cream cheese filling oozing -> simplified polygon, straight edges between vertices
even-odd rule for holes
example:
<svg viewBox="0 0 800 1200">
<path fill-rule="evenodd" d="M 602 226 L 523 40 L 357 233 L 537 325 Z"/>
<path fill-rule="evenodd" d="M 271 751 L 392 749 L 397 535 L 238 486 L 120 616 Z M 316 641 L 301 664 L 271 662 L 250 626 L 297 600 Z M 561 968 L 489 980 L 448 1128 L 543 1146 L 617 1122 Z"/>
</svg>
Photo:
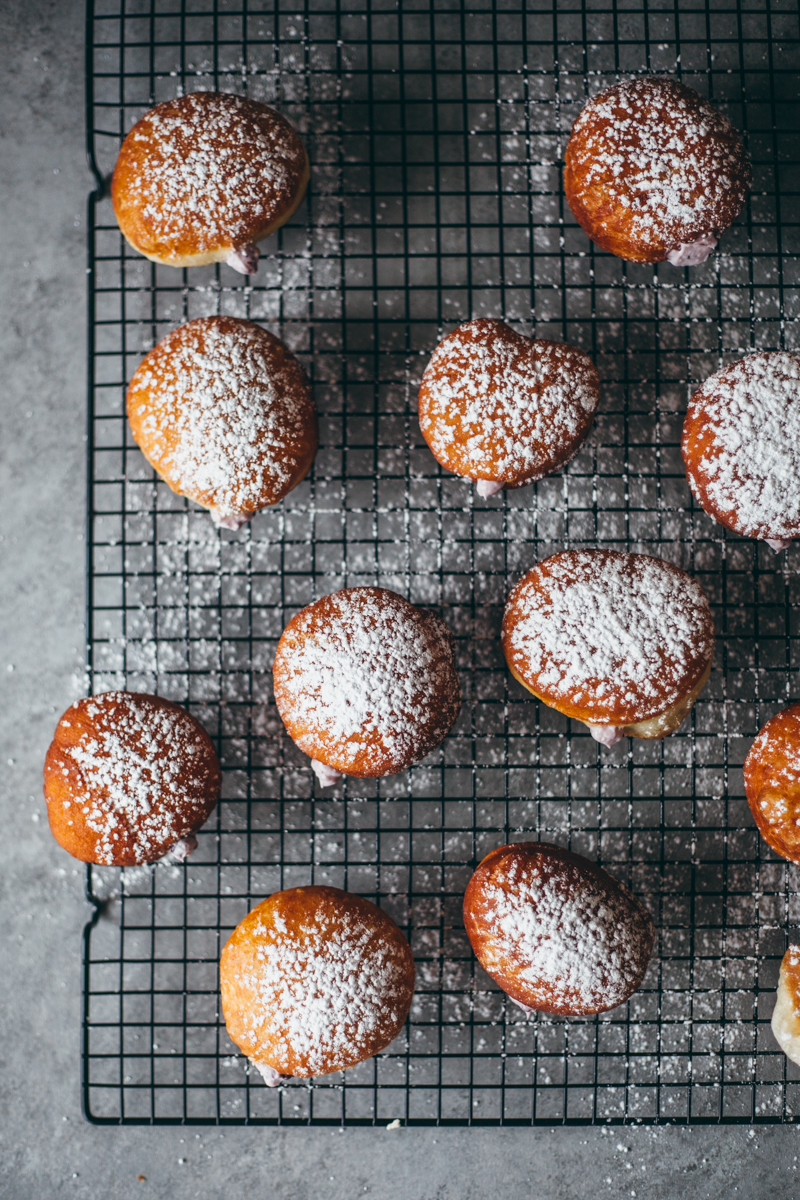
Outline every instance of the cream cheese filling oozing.
<svg viewBox="0 0 800 1200">
<path fill-rule="evenodd" d="M 623 727 L 619 727 L 612 725 L 603 726 L 587 724 L 587 726 L 594 740 L 607 747 L 611 747 L 623 740 Z"/>
<path fill-rule="evenodd" d="M 333 786 L 339 779 L 344 777 L 343 773 L 315 759 L 311 759 L 311 766 L 322 788 Z"/>
<path fill-rule="evenodd" d="M 226 264 L 239 273 L 246 275 L 257 273 L 260 254 L 258 247 L 254 244 L 249 244 L 237 249 L 232 250 L 225 260 Z"/>
<path fill-rule="evenodd" d="M 704 263 L 718 244 L 718 240 L 711 233 L 702 235 L 691 243 L 682 243 L 667 253 L 666 260 L 673 265 L 680 266 L 692 266 Z"/>
</svg>

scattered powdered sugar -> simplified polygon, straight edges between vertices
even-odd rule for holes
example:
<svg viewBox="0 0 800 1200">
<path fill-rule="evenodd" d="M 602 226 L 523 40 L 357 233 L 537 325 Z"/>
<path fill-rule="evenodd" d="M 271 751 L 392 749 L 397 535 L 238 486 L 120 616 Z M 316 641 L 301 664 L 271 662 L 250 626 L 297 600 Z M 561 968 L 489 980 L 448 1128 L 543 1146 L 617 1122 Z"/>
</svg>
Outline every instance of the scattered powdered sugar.
<svg viewBox="0 0 800 1200">
<path fill-rule="evenodd" d="M 286 723 L 300 723 L 309 733 L 297 744 L 314 757 L 317 736 L 336 739 L 336 756 L 346 765 L 365 751 L 364 739 L 377 739 L 380 748 L 373 751 L 405 765 L 428 752 L 448 732 L 454 716 L 449 696 L 442 697 L 452 653 L 446 626 L 428 613 L 423 621 L 416 619 L 411 605 L 391 592 L 357 587 L 326 598 L 335 609 L 322 624 L 313 605 L 300 614 L 296 622 L 292 648 L 275 663 L 282 696 L 278 706 Z M 438 715 L 441 723 L 431 730 L 431 720 Z"/>
<path fill-rule="evenodd" d="M 254 511 L 283 497 L 298 474 L 299 447 L 308 446 L 315 425 L 311 398 L 299 365 L 275 337 L 251 322 L 228 317 L 210 317 L 194 320 L 168 334 L 143 361 L 132 379 L 128 393 L 128 409 L 137 439 L 146 442 L 147 457 L 177 491 L 213 509 L 216 523 L 235 529 Z"/>
<path fill-rule="evenodd" d="M 123 146 L 115 175 L 124 189 L 126 207 L 133 202 L 153 244 L 152 250 L 174 247 L 175 253 L 204 253 L 224 246 L 243 247 L 285 211 L 304 173 L 306 157 L 300 138 L 288 122 L 274 110 L 243 97 L 225 93 L 194 93 L 156 106 L 133 127 Z M 119 199 L 115 188 L 115 208 Z"/>
<path fill-rule="evenodd" d="M 522 337 L 499 320 L 480 318 L 462 325 L 438 345 L 424 373 L 420 394 L 420 426 L 433 454 L 446 466 L 464 476 L 479 480 L 478 491 L 483 496 L 493 494 L 485 487 L 508 482 L 533 481 L 573 455 L 600 400 L 598 378 L 592 362 L 574 347 Z"/>
<path fill-rule="evenodd" d="M 579 691 L 581 701 L 599 717 L 620 700 L 638 713 L 623 724 L 646 719 L 670 708 L 682 695 L 690 672 L 695 671 L 689 683 L 696 683 L 713 650 L 713 626 L 707 599 L 699 584 L 679 569 L 649 556 L 600 551 L 575 551 L 559 554 L 535 566 L 511 592 L 504 621 L 510 653 L 520 664 L 520 673 L 534 689 L 568 701 Z"/>
<path fill-rule="evenodd" d="M 481 889 L 481 923 L 487 925 L 482 942 L 482 963 L 489 973 L 503 971 L 511 961 L 515 977 L 532 989 L 547 994 L 547 1006 L 592 1010 L 612 1008 L 626 999 L 637 982 L 649 955 L 653 932 L 649 921 L 636 900 L 622 886 L 608 887 L 569 862 L 536 866 L 511 854 L 494 867 L 490 878 Z"/>
<path fill-rule="evenodd" d="M 93 732 L 72 745 L 62 745 L 62 754 L 76 766 L 77 772 L 62 766 L 63 775 L 72 782 L 72 800 L 58 801 L 66 807 L 77 806 L 83 814 L 86 825 L 97 835 L 96 860 L 104 865 L 113 865 L 118 844 L 131 838 L 136 863 L 149 862 L 163 847 L 171 847 L 164 858 L 179 862 L 196 848 L 196 839 L 184 837 L 186 823 L 196 806 L 203 809 L 209 773 L 208 747 L 191 717 L 177 707 L 156 707 L 127 692 L 109 692 L 71 706 L 82 708 L 93 723 Z M 69 727 L 66 717 L 61 721 Z"/>
<path fill-rule="evenodd" d="M 800 356 L 782 351 L 754 353 L 711 376 L 692 398 L 686 416 L 684 445 L 701 430 L 704 446 L 698 462 L 692 461 L 687 477 L 693 492 L 702 505 L 704 491 L 717 515 L 741 535 L 777 542 L 776 550 L 800 534 Z"/>
<path fill-rule="evenodd" d="M 722 231 L 730 223 L 746 197 L 751 177 L 740 138 L 725 116 L 695 92 L 676 81 L 664 78 L 635 79 L 607 89 L 588 101 L 572 127 L 572 154 L 579 154 L 584 186 L 612 195 L 611 204 L 621 206 L 630 216 L 632 235 L 646 241 L 653 235 L 673 248 L 694 241 L 698 235 Z M 723 214 L 732 213 L 720 227 Z M 575 149 L 580 137 L 580 152 Z"/>
<path fill-rule="evenodd" d="M 236 982 L 252 994 L 252 1008 L 249 1014 L 249 1027 L 254 1040 L 268 1036 L 272 1042 L 287 1046 L 293 1055 L 302 1058 L 308 1074 L 319 1074 L 351 1064 L 371 1048 L 381 1031 L 401 1024 L 407 999 L 407 965 L 394 942 L 376 934 L 374 924 L 368 924 L 360 914 L 339 910 L 330 915 L 323 907 L 316 908 L 296 935 L 287 930 L 279 912 L 267 925 L 262 919 L 249 932 L 250 938 L 258 940 L 252 965 Z"/>
</svg>

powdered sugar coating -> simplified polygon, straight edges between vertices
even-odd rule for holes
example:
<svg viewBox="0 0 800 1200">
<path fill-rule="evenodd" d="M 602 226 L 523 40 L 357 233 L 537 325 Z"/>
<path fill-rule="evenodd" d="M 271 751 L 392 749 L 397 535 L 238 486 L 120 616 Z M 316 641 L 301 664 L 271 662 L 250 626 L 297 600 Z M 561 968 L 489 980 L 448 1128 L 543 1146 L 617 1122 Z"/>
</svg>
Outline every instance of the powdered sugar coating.
<svg viewBox="0 0 800 1200">
<path fill-rule="evenodd" d="M 744 780 L 747 799 L 760 833 L 775 852 L 793 862 L 800 863 L 800 703 L 795 703 L 777 713 L 762 728 L 753 743 L 744 764 Z"/>
<path fill-rule="evenodd" d="M 419 394 L 420 428 L 433 454 L 444 467 L 463 477 L 513 487 L 536 480 L 565 464 L 576 452 L 586 436 L 599 400 L 599 379 L 590 358 L 571 346 L 524 337 L 499 320 L 480 318 L 461 325 L 438 345 L 425 371 Z"/>
<path fill-rule="evenodd" d="M 332 594 L 303 609 L 288 625 L 279 642 L 273 671 L 277 708 L 291 736 L 307 755 L 346 774 L 372 778 L 401 771 L 430 752 L 447 735 L 460 710 L 460 692 L 455 668 L 452 636 L 440 618 L 417 609 L 395 593 L 379 588 L 352 588 Z"/>
<path fill-rule="evenodd" d="M 221 778 L 218 758 L 203 726 L 181 707 L 155 696 L 123 692 L 110 692 L 76 702 L 60 720 L 45 763 L 45 789 L 52 830 L 62 845 L 77 857 L 104 865 L 132 865 L 157 861 L 178 845 L 176 860 L 192 851 L 191 835 L 204 823 L 218 800 Z"/>
<path fill-rule="evenodd" d="M 779 545 L 800 535 L 800 355 L 782 351 L 753 353 L 711 376 L 691 399 L 684 424 L 682 449 L 689 485 L 696 499 L 713 518 L 743 536 L 768 540 Z"/>
<path fill-rule="evenodd" d="M 516 1001 L 536 1010 L 582 1016 L 610 1009 L 624 1002 L 641 983 L 652 949 L 654 933 L 650 915 L 628 889 L 588 860 L 546 843 L 516 843 L 493 851 L 480 865 L 468 887 L 463 906 L 467 933 L 481 965 Z"/>
<path fill-rule="evenodd" d="M 250 1058 L 282 1074 L 304 1077 L 345 1069 L 377 1052 L 394 1039 L 406 1019 L 414 989 L 414 968 L 409 944 L 388 916 L 370 902 L 334 888 L 307 887 L 275 894 L 256 908 L 239 925 L 222 953 L 221 972 L 223 1007 L 229 1034 Z"/>
<path fill-rule="evenodd" d="M 706 595 L 694 578 L 669 563 L 647 556 L 604 551 L 567 551 L 542 561 L 524 576 L 510 594 L 503 620 L 503 648 L 511 670 L 537 695 L 561 711 L 592 724 L 623 726 L 650 719 L 669 709 L 700 680 L 712 657 L 714 641 L 713 623 Z"/>
<path fill-rule="evenodd" d="M 305 187 L 309 163 L 299 135 L 281 115 L 269 107 L 243 97 L 221 93 L 195 93 L 161 103 L 144 115 L 125 138 L 114 173 L 111 192 L 115 211 L 125 237 L 142 253 L 167 263 L 195 256 L 214 256 L 223 259 L 231 252 L 259 240 L 291 214 Z"/>
<path fill-rule="evenodd" d="M 669 252 L 707 235 L 717 236 L 732 224 L 747 195 L 752 175 L 740 136 L 722 114 L 696 92 L 673 79 L 654 77 L 631 80 L 608 88 L 589 100 L 574 123 L 565 156 L 565 188 L 569 205 L 585 232 L 602 247 L 633 261 L 663 261 Z"/>
<path fill-rule="evenodd" d="M 307 473 L 317 447 L 316 416 L 309 386 L 301 366 L 279 339 L 252 322 L 230 317 L 210 317 L 193 320 L 168 334 L 146 357 L 130 381 L 126 407 L 134 436 L 146 457 L 173 490 L 212 510 L 217 523 L 235 527 L 257 510 L 280 501 Z"/>
</svg>

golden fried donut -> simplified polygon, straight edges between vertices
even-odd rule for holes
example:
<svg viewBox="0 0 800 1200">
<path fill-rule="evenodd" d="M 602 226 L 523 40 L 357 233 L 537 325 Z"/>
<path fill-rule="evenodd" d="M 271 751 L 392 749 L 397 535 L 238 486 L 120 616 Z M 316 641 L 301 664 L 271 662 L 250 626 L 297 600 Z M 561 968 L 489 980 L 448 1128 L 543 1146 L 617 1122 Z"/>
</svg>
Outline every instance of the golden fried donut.
<svg viewBox="0 0 800 1200">
<path fill-rule="evenodd" d="M 612 1009 L 626 1001 L 641 985 L 653 949 L 654 927 L 650 914 L 628 888 L 591 861 L 558 846 L 537 842 L 520 842 L 499 847 L 485 856 L 468 883 L 462 911 L 468 938 L 482 967 L 512 1000 L 524 1009 L 582 1017 Z"/>
<path fill-rule="evenodd" d="M 223 950 L 219 967 L 223 1012 L 229 1036 L 260 1071 L 268 1086 L 278 1086 L 281 1076 L 306 1078 L 344 1070 L 374 1055 L 391 1043 L 404 1026 L 414 993 L 415 971 L 410 945 L 390 917 L 369 900 L 333 887 L 308 885 L 274 893 L 250 912 L 234 931 Z"/>
<path fill-rule="evenodd" d="M 787 950 L 781 962 L 775 1008 L 771 1020 L 771 1026 L 774 1037 L 788 1058 L 800 1066 L 800 945 L 791 945 Z"/>
<path fill-rule="evenodd" d="M 209 509 L 215 524 L 237 530 L 258 511 L 281 500 L 305 477 L 313 461 L 318 444 L 316 414 L 310 387 L 301 365 L 278 338 L 250 321 L 224 316 L 196 319 L 170 332 L 149 352 L 133 376 L 127 392 L 127 410 L 133 436 L 148 461 L 173 491 Z"/>
<path fill-rule="evenodd" d="M 154 862 L 167 856 L 178 862 L 197 847 L 196 833 L 214 809 L 220 796 L 221 770 L 215 749 L 204 727 L 181 706 L 154 695 L 116 691 L 75 701 L 59 721 L 44 764 L 44 788 L 51 831 L 60 845 L 78 860 L 103 865 L 128 866 Z"/>
<path fill-rule="evenodd" d="M 593 363 L 583 352 L 569 345 L 526 338 L 498 319 L 479 318 L 461 325 L 438 345 L 423 375 L 419 396 L 420 429 L 435 458 L 444 468 L 464 478 L 477 481 L 478 495 L 489 496 L 503 489 L 526 485 L 564 466 L 577 453 L 589 430 L 599 401 L 599 379 Z"/>
<path fill-rule="evenodd" d="M 762 727 L 750 750 L 744 764 L 745 793 L 759 832 L 771 849 L 784 858 L 800 865 L 800 703 L 795 703 L 778 713 Z"/>
<path fill-rule="evenodd" d="M 681 448 L 689 485 L 697 501 L 712 518 L 741 536 L 765 540 L 777 553 L 800 535 L 800 355 L 783 351 L 752 353 L 711 376 L 691 399 L 684 422 Z"/>
<path fill-rule="evenodd" d="M 512 589 L 504 612 L 501 643 L 513 677 L 547 705 L 586 724 L 595 740 L 611 746 L 623 737 L 661 738 L 677 729 L 690 710 L 709 677 L 714 647 L 714 625 L 707 598 L 696 580 L 672 564 L 650 556 L 599 550 L 564 551 L 536 564 Z"/>
<path fill-rule="evenodd" d="M 303 143 L 294 128 L 276 110 L 248 98 L 225 93 L 199 92 L 160 103 L 141 118 L 125 138 L 113 174 L 111 192 L 114 211 L 125 239 L 149 260 L 172 266 L 189 267 L 224 261 L 243 274 L 256 272 L 259 254 L 256 243 L 271 235 L 293 215 L 303 200 L 309 177 L 309 162 Z"/>
<path fill-rule="evenodd" d="M 605 89 L 588 101 L 574 123 L 565 154 L 564 184 L 567 201 L 580 226 L 598 246 L 628 261 L 648 263 L 666 261 L 682 267 L 704 262 L 716 245 L 720 235 L 733 223 L 745 200 L 751 184 L 751 167 L 741 139 L 725 116 L 693 90 L 674 79 L 651 77 L 631 80 Z"/>
<path fill-rule="evenodd" d="M 398 773 L 418 761 L 439 745 L 455 723 L 461 704 L 453 638 L 444 622 L 431 612 L 420 610 L 391 590 L 361 586 L 333 593 L 306 607 L 290 621 L 279 640 L 273 670 L 276 706 L 291 738 L 309 757 L 322 786 L 330 786 L 342 775 L 371 778 Z"/>
</svg>

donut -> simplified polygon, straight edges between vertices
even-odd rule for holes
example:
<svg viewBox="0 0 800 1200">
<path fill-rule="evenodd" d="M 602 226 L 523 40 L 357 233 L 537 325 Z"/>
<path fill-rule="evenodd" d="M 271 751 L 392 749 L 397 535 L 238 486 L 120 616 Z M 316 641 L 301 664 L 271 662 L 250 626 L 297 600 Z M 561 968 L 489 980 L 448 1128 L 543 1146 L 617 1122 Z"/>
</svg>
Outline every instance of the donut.
<svg viewBox="0 0 800 1200">
<path fill-rule="evenodd" d="M 557 846 L 540 842 L 517 842 L 492 850 L 481 862 L 467 885 L 463 906 L 464 923 L 471 946 L 482 967 L 515 1003 L 527 1010 L 572 1016 L 585 1016 L 613 1009 L 627 1000 L 641 986 L 654 945 L 654 926 L 650 914 L 628 888 L 590 860 Z"/>
<path fill-rule="evenodd" d="M 278 711 L 291 738 L 309 757 L 322 786 L 329 786 L 343 775 L 372 778 L 394 774 L 417 762 L 440 744 L 458 718 L 461 701 L 453 638 L 445 623 L 431 612 L 418 609 L 396 593 L 383 588 L 357 587 L 333 593 L 304 608 L 290 621 L 279 640 L 273 668 L 274 691 Z"/>
<path fill-rule="evenodd" d="M 800 945 L 790 945 L 782 959 L 775 1006 L 771 1021 L 772 1032 L 781 1049 L 792 1062 L 800 1065 Z"/>
<path fill-rule="evenodd" d="M 192 267 L 223 261 L 244 275 L 257 271 L 259 252 L 256 244 L 272 234 L 294 214 L 304 197 L 310 173 L 307 153 L 296 130 L 274 109 L 245 97 L 224 93 L 197 92 L 158 104 L 136 123 L 123 142 L 112 178 L 111 197 L 119 227 L 129 244 L 151 261 L 175 267 Z"/>
<path fill-rule="evenodd" d="M 672 564 L 650 556 L 599 550 L 563 551 L 536 564 L 512 589 L 503 615 L 502 646 L 512 676 L 546 705 L 587 725 L 594 739 L 609 747 L 626 735 L 645 739 L 662 738 L 680 726 L 709 678 L 714 646 L 714 625 L 706 595 L 696 580 Z"/>
<path fill-rule="evenodd" d="M 762 727 L 750 750 L 744 764 L 745 794 L 760 834 L 774 852 L 786 859 L 800 865 L 800 703 L 795 703 L 778 713 Z"/>
<path fill-rule="evenodd" d="M 197 847 L 196 833 L 213 811 L 220 796 L 221 770 L 216 751 L 204 727 L 180 705 L 150 694 L 113 691 L 76 701 L 60 718 L 44 764 L 44 789 L 51 831 L 59 844 L 80 861 L 109 866 L 128 866 L 151 863 L 167 857 L 178 862 Z"/>
<path fill-rule="evenodd" d="M 800 355 L 780 350 L 753 353 L 712 375 L 691 398 L 684 423 L 681 448 L 689 485 L 695 498 L 710 517 L 741 536 L 764 540 L 776 552 L 785 548 L 800 535 Z"/>
<path fill-rule="evenodd" d="M 223 949 L 219 970 L 223 1013 L 229 1036 L 260 1072 L 268 1086 L 277 1086 L 283 1077 L 305 1078 L 344 1070 L 380 1052 L 399 1035 L 408 1015 L 415 987 L 415 968 L 409 943 L 387 913 L 364 898 L 330 886 L 304 886 L 276 892 L 253 909 L 236 928 Z"/>
<path fill-rule="evenodd" d="M 283 499 L 308 473 L 317 449 L 317 419 L 310 387 L 301 365 L 278 338 L 250 321 L 224 316 L 212 316 L 191 321 L 167 334 L 147 355 L 134 374 L 127 391 L 127 412 L 133 436 L 145 457 L 172 490 L 208 509 L 215 524 L 234 530 L 246 523 L 256 512 Z"/>
<path fill-rule="evenodd" d="M 587 101 L 573 125 L 565 154 L 564 183 L 566 199 L 579 225 L 598 246 L 626 260 L 643 263 L 669 262 L 679 267 L 703 263 L 741 210 L 751 185 L 751 167 L 740 136 L 726 118 L 698 93 L 674 79 L 650 77 L 630 80 L 606 89 Z"/>
<path fill-rule="evenodd" d="M 465 479 L 477 481 L 477 493 L 486 498 L 505 488 L 518 488 L 562 468 L 578 451 L 590 428 L 599 400 L 599 377 L 592 361 L 571 345 L 526 338 L 498 319 L 480 318 L 463 323 L 437 346 L 421 380 L 418 407 L 421 432 L 435 458 L 444 468 Z"/>
</svg>

